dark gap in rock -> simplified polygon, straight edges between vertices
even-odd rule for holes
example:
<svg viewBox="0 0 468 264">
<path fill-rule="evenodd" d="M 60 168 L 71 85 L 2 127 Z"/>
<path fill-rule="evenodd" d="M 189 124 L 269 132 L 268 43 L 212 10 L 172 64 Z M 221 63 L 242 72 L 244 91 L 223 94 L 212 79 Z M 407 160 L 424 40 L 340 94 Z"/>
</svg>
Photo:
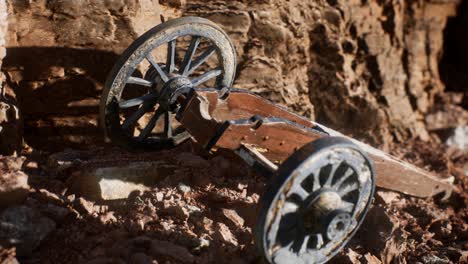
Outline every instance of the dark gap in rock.
<svg viewBox="0 0 468 264">
<path fill-rule="evenodd" d="M 449 18 L 444 33 L 444 40 L 443 53 L 439 65 L 439 69 L 442 82 L 446 85 L 446 92 L 464 93 L 464 98 L 462 104 L 463 108 L 468 109 L 468 27 L 468 1 L 463 1 L 458 8 L 457 16 Z"/>
<path fill-rule="evenodd" d="M 394 7 L 392 2 L 389 3 L 385 3 L 384 2 L 382 15 L 386 17 L 386 19 L 382 20 L 381 25 L 382 23 L 382 27 L 386 33 L 390 35 L 390 40 L 393 44 L 395 32 L 395 12 Z"/>
</svg>

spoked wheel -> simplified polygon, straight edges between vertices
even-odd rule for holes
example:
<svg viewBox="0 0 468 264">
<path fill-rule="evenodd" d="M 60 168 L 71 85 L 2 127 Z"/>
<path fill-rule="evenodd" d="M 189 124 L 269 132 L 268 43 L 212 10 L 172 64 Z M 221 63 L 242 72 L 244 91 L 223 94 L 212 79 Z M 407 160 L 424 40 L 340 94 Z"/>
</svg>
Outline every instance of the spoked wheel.
<svg viewBox="0 0 468 264">
<path fill-rule="evenodd" d="M 265 257 L 272 263 L 324 263 L 333 257 L 348 241 L 359 227 L 370 205 L 375 187 L 374 172 L 370 161 L 356 145 L 345 139 L 333 137 L 326 137 L 309 143 L 293 154 L 282 164 L 278 171 L 278 175 L 273 181 L 262 198 L 260 215 L 257 225 L 256 235 L 257 243 Z"/>
<path fill-rule="evenodd" d="M 128 47 L 114 66 L 105 84 L 100 106 L 100 122 L 104 126 L 106 134 L 113 142 L 131 149 L 171 147 L 188 139 L 190 135 L 181 127 L 177 125 L 174 115 L 179 106 L 176 99 L 188 92 L 192 87 L 207 87 L 219 89 L 231 86 L 235 75 L 236 59 L 235 50 L 226 33 L 215 24 L 206 19 L 194 17 L 183 17 L 160 24 L 144 34 Z"/>
</svg>

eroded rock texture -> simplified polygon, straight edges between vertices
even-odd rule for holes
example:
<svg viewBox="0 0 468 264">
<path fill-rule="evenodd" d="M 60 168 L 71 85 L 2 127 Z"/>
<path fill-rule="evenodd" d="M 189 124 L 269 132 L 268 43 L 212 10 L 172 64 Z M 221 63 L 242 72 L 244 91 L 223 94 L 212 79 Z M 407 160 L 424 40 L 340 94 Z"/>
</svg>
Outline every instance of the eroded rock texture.
<svg viewBox="0 0 468 264">
<path fill-rule="evenodd" d="M 96 125 L 97 102 L 103 82 L 118 54 L 135 38 L 150 27 L 159 23 L 161 14 L 168 18 L 190 15 L 206 17 L 220 24 L 229 34 L 235 43 L 239 59 L 238 74 L 235 86 L 251 89 L 288 106 L 293 110 L 350 134 L 384 146 L 395 139 L 400 140 L 413 136 L 428 138 L 423 116 L 432 104 L 435 95 L 443 90 L 438 71 L 438 60 L 441 54 L 443 31 L 447 18 L 456 14 L 458 0 L 436 1 L 383 0 L 379 1 L 335 0 L 321 1 L 285 0 L 226 1 L 179 0 L 141 1 L 131 0 L 109 1 L 10 1 L 8 55 L 3 69 L 7 72 L 9 85 L 15 91 L 27 121 L 27 134 L 31 143 L 36 136 L 48 135 L 69 143 L 92 142 L 100 133 Z"/>
<path fill-rule="evenodd" d="M 22 123 L 20 119 L 19 110 L 14 99 L 14 93 L 11 92 L 7 94 L 4 85 L 4 74 L 0 72 L 0 155 L 11 155 L 16 153 L 22 148 Z M 6 54 L 5 43 L 6 45 L 7 23 L 7 6 L 5 1 L 1 0 L 0 3 L 0 67 Z"/>
</svg>

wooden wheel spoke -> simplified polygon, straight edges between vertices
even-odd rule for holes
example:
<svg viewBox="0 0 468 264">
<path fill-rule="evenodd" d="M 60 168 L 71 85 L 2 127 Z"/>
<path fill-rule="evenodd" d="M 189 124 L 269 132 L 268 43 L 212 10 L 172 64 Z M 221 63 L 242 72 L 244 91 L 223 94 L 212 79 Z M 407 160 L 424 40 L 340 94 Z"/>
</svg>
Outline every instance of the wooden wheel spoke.
<svg viewBox="0 0 468 264">
<path fill-rule="evenodd" d="M 132 76 L 128 78 L 127 83 L 128 84 L 134 84 L 143 86 L 150 87 L 153 85 L 153 82 L 146 80 L 142 78 Z"/>
<path fill-rule="evenodd" d="M 146 109 L 144 105 L 141 105 L 139 109 L 135 111 L 132 115 L 125 119 L 122 125 L 122 129 L 126 131 L 127 131 L 131 128 L 133 128 L 139 119 L 146 113 Z"/>
<path fill-rule="evenodd" d="M 341 163 L 334 163 L 333 165 L 332 163 L 332 167 L 331 170 L 329 174 L 329 176 L 325 184 L 324 185 L 324 186 L 329 187 L 331 186 L 333 179 L 335 175 L 336 171 L 338 168 L 340 164 Z"/>
<path fill-rule="evenodd" d="M 159 65 L 155 60 L 151 54 L 149 52 L 146 56 L 146 58 L 148 61 L 155 69 L 163 81 L 163 82 L 167 82 L 169 79 L 165 72 L 163 71 Z"/>
<path fill-rule="evenodd" d="M 222 73 L 222 70 L 220 69 L 216 69 L 205 73 L 193 79 L 192 78 L 192 83 L 195 87 L 206 82 L 207 81 L 218 76 Z"/>
<path fill-rule="evenodd" d="M 313 190 L 314 192 L 321 188 L 320 179 L 320 169 L 316 170 L 313 174 L 314 180 L 313 188 L 312 192 Z"/>
<path fill-rule="evenodd" d="M 198 57 L 193 61 L 190 68 L 185 74 L 185 76 L 187 76 L 194 72 L 195 70 L 207 60 L 215 53 L 216 49 L 214 46 L 211 46 Z"/>
<path fill-rule="evenodd" d="M 158 121 L 164 112 L 164 111 L 160 106 L 156 111 L 155 113 L 149 121 L 147 125 L 145 127 L 140 133 L 138 137 L 139 140 L 147 138 L 156 125 Z"/>
<path fill-rule="evenodd" d="M 352 175 L 353 175 L 354 171 L 350 168 L 348 168 L 343 176 L 337 181 L 335 183 L 333 186 L 333 188 L 337 189 L 340 188 L 341 185 Z"/>
<path fill-rule="evenodd" d="M 172 141 L 176 144 L 180 143 L 191 137 L 190 133 L 188 131 L 184 131 L 180 133 L 175 135 L 172 137 Z"/>
<path fill-rule="evenodd" d="M 165 121 L 164 128 L 164 134 L 166 137 L 167 138 L 171 138 L 172 136 L 172 121 L 170 112 L 166 112 L 165 114 L 164 121 Z"/>
<path fill-rule="evenodd" d="M 301 248 L 300 248 L 298 253 L 300 254 L 304 254 L 308 249 L 307 244 L 308 246 L 309 240 L 311 237 L 311 235 L 307 234 L 305 234 L 301 244 Z"/>
<path fill-rule="evenodd" d="M 315 234 L 316 248 L 316 249 L 320 249 L 324 244 L 324 240 L 322 234 Z"/>
<path fill-rule="evenodd" d="M 338 191 L 339 195 L 342 197 L 353 191 L 358 190 L 359 187 L 357 183 L 354 182 L 354 183 L 347 185 L 345 187 Z"/>
<path fill-rule="evenodd" d="M 181 67 L 180 72 L 182 75 L 186 76 L 189 69 L 191 68 L 192 58 L 196 51 L 201 40 L 199 36 L 196 36 L 192 37 L 188 50 L 187 50 Z"/>
<path fill-rule="evenodd" d="M 286 201 L 283 206 L 282 211 L 281 210 L 282 215 L 285 215 L 290 213 L 294 213 L 299 209 L 299 205 L 298 205 L 295 203 L 288 201 Z"/>
<path fill-rule="evenodd" d="M 300 186 L 298 186 L 298 187 L 294 189 L 294 193 L 300 196 L 303 201 L 306 200 L 309 195 L 309 191 L 308 193 L 305 189 Z"/>
<path fill-rule="evenodd" d="M 351 213 L 354 207 L 354 204 L 350 202 L 343 200 L 342 201 L 342 207 L 341 209 L 349 213 Z"/>
<path fill-rule="evenodd" d="M 173 72 L 175 69 L 175 65 L 176 47 L 176 39 L 172 40 L 173 41 L 168 42 L 168 47 L 167 54 L 166 67 L 167 71 L 169 74 Z"/>
<path fill-rule="evenodd" d="M 156 97 L 156 95 L 149 93 L 151 94 L 146 94 L 140 97 L 130 99 L 119 102 L 119 107 L 122 109 L 129 108 L 143 104 L 146 101 L 157 98 Z"/>
</svg>

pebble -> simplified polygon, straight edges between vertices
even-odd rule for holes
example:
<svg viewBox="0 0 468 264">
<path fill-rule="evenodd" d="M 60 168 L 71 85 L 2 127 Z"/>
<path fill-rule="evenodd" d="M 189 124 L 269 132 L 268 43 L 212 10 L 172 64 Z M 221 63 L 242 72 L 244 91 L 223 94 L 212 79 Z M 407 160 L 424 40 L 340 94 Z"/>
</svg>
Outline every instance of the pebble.
<svg viewBox="0 0 468 264">
<path fill-rule="evenodd" d="M 113 211 L 109 211 L 101 215 L 100 216 L 99 218 L 102 223 L 106 224 L 110 223 L 117 222 L 117 218 L 115 216 Z"/>
<path fill-rule="evenodd" d="M 444 259 L 432 254 L 427 254 L 429 255 L 423 255 L 421 259 L 423 263 L 430 264 L 446 264 L 451 263 L 450 260 L 444 258 Z"/>
<path fill-rule="evenodd" d="M 187 193 L 191 191 L 191 188 L 187 185 L 183 183 L 179 183 L 177 188 L 179 188 L 177 189 L 183 193 Z"/>
<path fill-rule="evenodd" d="M 201 209 L 199 207 L 192 205 L 186 205 L 185 207 L 188 211 L 189 214 L 201 212 Z"/>
<path fill-rule="evenodd" d="M 223 215 L 232 223 L 237 227 L 240 228 L 244 226 L 244 222 L 245 222 L 243 218 L 239 216 L 239 215 L 235 210 L 229 209 L 225 209 L 225 207 L 222 211 Z"/>
<path fill-rule="evenodd" d="M 92 202 L 88 201 L 81 197 L 77 198 L 74 203 L 77 211 L 83 214 L 93 214 L 94 210 L 94 206 Z"/>
<path fill-rule="evenodd" d="M 383 203 L 387 204 L 388 205 L 392 203 L 393 202 L 398 200 L 400 196 L 398 193 L 389 191 L 377 191 L 376 196 L 378 202 L 383 201 Z"/>
<path fill-rule="evenodd" d="M 238 244 L 237 240 L 230 230 L 225 224 L 221 223 L 217 223 L 215 232 L 215 236 L 220 240 L 228 244 L 230 244 L 234 246 L 238 246 Z"/>
<path fill-rule="evenodd" d="M 164 193 L 162 192 L 157 192 L 155 195 L 157 201 L 160 202 L 164 200 Z"/>
<path fill-rule="evenodd" d="M 46 200 L 50 202 L 54 203 L 58 205 L 62 205 L 64 204 L 63 199 L 56 194 L 49 191 L 45 189 L 40 189 L 39 192 L 43 197 Z"/>
<path fill-rule="evenodd" d="M 368 253 L 364 256 L 365 260 L 365 263 L 368 264 L 382 264 L 382 262 L 375 256 L 369 253 Z"/>
</svg>

